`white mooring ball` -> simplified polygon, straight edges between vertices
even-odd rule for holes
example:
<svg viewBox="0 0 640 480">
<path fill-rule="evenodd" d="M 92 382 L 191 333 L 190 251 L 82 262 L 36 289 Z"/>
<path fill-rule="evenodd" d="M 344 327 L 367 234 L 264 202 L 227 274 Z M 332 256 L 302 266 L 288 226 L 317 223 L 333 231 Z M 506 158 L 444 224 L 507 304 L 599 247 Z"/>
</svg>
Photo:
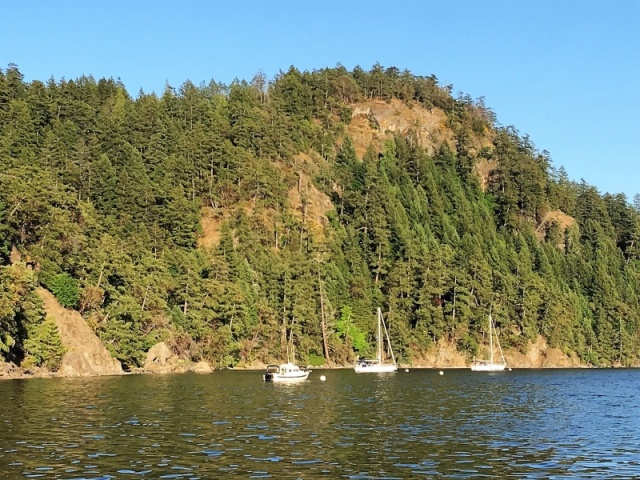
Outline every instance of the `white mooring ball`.
<svg viewBox="0 0 640 480">
<path fill-rule="evenodd" d="M 321 375 L 320 377 L 320 381 L 324 381 L 322 382 L 326 381 L 326 377 L 325 375 Z"/>
<path fill-rule="evenodd" d="M 442 371 L 443 370 L 439 371 L 439 375 L 443 375 L 445 373 Z"/>
</svg>

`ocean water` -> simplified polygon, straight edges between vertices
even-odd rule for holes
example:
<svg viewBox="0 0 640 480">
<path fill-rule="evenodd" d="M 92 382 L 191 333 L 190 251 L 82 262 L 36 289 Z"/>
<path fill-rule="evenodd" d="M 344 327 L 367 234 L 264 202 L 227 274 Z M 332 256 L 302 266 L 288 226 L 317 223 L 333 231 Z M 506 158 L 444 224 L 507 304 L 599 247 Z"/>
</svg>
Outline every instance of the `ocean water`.
<svg viewBox="0 0 640 480">
<path fill-rule="evenodd" d="M 316 370 L 305 383 L 294 385 L 263 383 L 262 372 L 221 371 L 205 375 L 189 374 L 159 376 L 145 375 L 76 379 L 43 379 L 0 381 L 0 479 L 42 478 L 47 479 L 223 479 L 228 477 L 290 479 L 339 478 L 353 479 L 504 478 L 640 478 L 640 370 L 514 370 L 510 372 L 484 373 L 456 370 L 413 369 L 392 374 L 356 374 L 351 370 Z"/>
</svg>

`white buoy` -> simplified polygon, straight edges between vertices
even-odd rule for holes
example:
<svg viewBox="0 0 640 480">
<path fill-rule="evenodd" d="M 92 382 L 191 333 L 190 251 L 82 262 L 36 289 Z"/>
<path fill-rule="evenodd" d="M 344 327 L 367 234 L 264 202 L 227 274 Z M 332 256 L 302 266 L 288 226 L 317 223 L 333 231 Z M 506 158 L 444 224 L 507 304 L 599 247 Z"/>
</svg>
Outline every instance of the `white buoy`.
<svg viewBox="0 0 640 480">
<path fill-rule="evenodd" d="M 320 377 L 320 381 L 324 381 L 322 382 L 326 381 L 326 376 L 322 375 Z"/>
<path fill-rule="evenodd" d="M 406 370 L 405 368 L 405 372 L 409 372 L 409 371 L 408 367 Z"/>
<path fill-rule="evenodd" d="M 508 368 L 508 371 L 512 371 L 512 369 L 510 368 Z"/>
<path fill-rule="evenodd" d="M 439 371 L 439 375 L 443 375 L 443 371 L 441 371 L 443 370 Z"/>
</svg>

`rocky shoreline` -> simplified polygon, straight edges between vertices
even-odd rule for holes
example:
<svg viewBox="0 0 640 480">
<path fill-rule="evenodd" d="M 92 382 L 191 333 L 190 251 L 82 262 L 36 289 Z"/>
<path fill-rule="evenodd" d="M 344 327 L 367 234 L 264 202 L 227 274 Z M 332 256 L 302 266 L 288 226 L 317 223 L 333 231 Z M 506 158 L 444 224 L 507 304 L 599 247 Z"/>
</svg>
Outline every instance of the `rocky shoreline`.
<svg viewBox="0 0 640 480">
<path fill-rule="evenodd" d="M 181 361 L 176 363 L 171 363 L 160 366 L 151 366 L 139 368 L 131 371 L 124 371 L 120 373 L 80 374 L 68 375 L 59 370 L 54 372 L 44 368 L 28 369 L 22 368 L 11 363 L 0 363 L 0 380 L 15 380 L 45 378 L 82 378 L 112 376 L 141 375 L 158 375 L 192 373 L 207 374 L 213 373 L 216 369 L 212 368 L 208 362 L 196 362 Z M 600 367 L 580 364 L 582 365 L 559 365 L 529 366 L 513 365 L 508 369 L 573 369 L 577 368 L 592 369 L 613 368 L 617 369 L 628 368 L 640 368 L 640 366 L 634 366 L 626 367 L 619 365 Z M 451 365 L 400 365 L 400 369 L 418 369 L 422 370 L 435 369 L 445 370 L 450 369 L 465 369 L 469 366 Z M 265 367 L 262 363 L 244 367 L 226 368 L 216 370 L 255 371 L 262 371 Z M 332 370 L 351 369 L 352 365 L 324 366 L 314 368 L 318 370 Z"/>
<path fill-rule="evenodd" d="M 52 371 L 45 368 L 23 368 L 10 363 L 0 363 L 0 380 L 30 379 L 43 378 L 82 378 L 112 376 L 140 375 L 151 374 L 159 374 L 196 373 L 207 374 L 214 371 L 207 362 L 181 362 L 180 364 L 168 365 L 161 368 L 140 368 L 130 371 L 113 372 L 109 373 L 81 373 L 69 374 L 60 370 Z"/>
<path fill-rule="evenodd" d="M 166 343 L 161 342 L 153 346 L 148 352 L 143 367 L 125 373 L 119 361 L 113 358 L 79 312 L 62 307 L 52 294 L 40 287 L 37 292 L 41 299 L 48 316 L 55 319 L 66 352 L 57 371 L 51 371 L 45 368 L 23 368 L 11 363 L 0 363 L 0 379 L 59 378 L 141 374 L 210 373 L 215 369 L 206 361 L 192 362 L 175 354 Z M 544 338 L 540 336 L 523 352 L 512 350 L 505 352 L 506 361 L 510 368 L 594 368 L 580 362 L 576 355 L 567 355 L 559 349 L 550 347 Z M 440 341 L 432 350 L 414 358 L 410 364 L 401 365 L 401 369 L 430 369 L 468 368 L 470 359 L 458 350 L 454 344 Z M 267 365 L 259 361 L 233 369 L 237 370 L 263 370 Z M 351 365 L 326 365 L 318 368 L 351 368 Z"/>
</svg>

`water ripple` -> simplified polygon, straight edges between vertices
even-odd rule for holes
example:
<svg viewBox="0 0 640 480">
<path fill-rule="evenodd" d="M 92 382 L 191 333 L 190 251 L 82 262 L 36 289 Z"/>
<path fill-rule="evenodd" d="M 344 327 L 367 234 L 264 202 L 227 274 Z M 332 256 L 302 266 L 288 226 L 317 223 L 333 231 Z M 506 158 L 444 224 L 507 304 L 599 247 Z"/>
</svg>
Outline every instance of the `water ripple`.
<svg viewBox="0 0 640 480">
<path fill-rule="evenodd" d="M 636 393 L 640 380 L 640 370 L 517 371 L 495 375 L 480 375 L 465 371 L 449 371 L 443 376 L 428 370 L 390 375 L 357 375 L 350 371 L 325 371 L 326 383 L 313 378 L 303 384 L 283 388 L 262 382 L 260 372 L 216 372 L 210 375 L 139 376 L 89 379 L 55 379 L 0 382 L 0 394 L 5 400 L 0 419 L 0 478 L 94 479 L 149 478 L 200 479 L 236 476 L 243 478 L 346 478 L 359 479 L 450 478 L 640 478 L 640 401 Z"/>
</svg>

